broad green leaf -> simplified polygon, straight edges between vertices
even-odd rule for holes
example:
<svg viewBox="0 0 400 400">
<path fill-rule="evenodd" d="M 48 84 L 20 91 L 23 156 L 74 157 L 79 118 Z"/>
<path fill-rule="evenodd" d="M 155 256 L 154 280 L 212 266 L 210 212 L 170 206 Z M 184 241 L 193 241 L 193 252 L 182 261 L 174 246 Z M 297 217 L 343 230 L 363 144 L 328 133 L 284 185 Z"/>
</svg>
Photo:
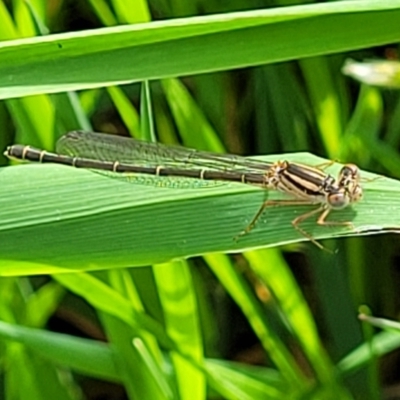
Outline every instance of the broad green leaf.
<svg viewBox="0 0 400 400">
<path fill-rule="evenodd" d="M 264 64 L 356 49 L 396 42 L 400 39 L 398 24 L 400 17 L 400 0 L 382 1 L 346 1 L 221 14 L 106 28 L 9 41 L 0 44 L 0 98 L 5 98 L 106 86 L 144 80 L 189 75 Z"/>
<path fill-rule="evenodd" d="M 1 246 L 0 275 L 23 275 L 147 265 L 212 252 L 237 252 L 247 249 L 275 246 L 307 240 L 292 226 L 291 220 L 317 206 L 284 206 L 267 208 L 250 233 L 235 239 L 249 223 L 265 199 L 288 199 L 285 195 L 238 183 L 223 184 L 195 189 L 181 189 L 166 187 L 171 179 L 163 178 L 157 180 L 159 187 L 129 182 L 127 178 L 115 179 L 87 170 L 81 170 L 55 165 L 26 165 L 15 167 L 9 167 L 1 169 L 0 180 L 3 194 L 0 203 L 0 240 Z M 399 198 L 400 183 L 383 177 L 364 182 L 365 197 L 359 203 L 340 211 L 332 211 L 328 219 L 334 221 L 351 221 L 355 229 L 343 226 L 317 226 L 313 217 L 308 219 L 300 226 L 317 239 L 359 235 L 400 230 Z M 320 164 L 322 160 L 308 154 L 271 156 L 263 158 L 270 161 L 280 159 L 296 160 L 313 165 Z M 363 176 L 368 179 L 374 175 L 365 172 Z M 331 168 L 334 174 L 340 166 L 336 165 Z M 196 184 L 196 180 L 188 180 L 187 184 Z"/>
</svg>

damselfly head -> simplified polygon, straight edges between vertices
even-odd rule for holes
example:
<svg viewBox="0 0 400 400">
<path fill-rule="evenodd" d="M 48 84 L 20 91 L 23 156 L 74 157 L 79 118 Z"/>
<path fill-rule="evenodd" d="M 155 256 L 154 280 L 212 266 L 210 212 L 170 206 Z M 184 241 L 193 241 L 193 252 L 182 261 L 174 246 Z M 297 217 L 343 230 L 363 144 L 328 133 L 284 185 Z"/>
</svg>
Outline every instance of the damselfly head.
<svg viewBox="0 0 400 400">
<path fill-rule="evenodd" d="M 352 164 L 347 164 L 343 166 L 339 174 L 338 185 L 340 188 L 344 188 L 349 198 L 349 202 L 353 203 L 357 202 L 361 200 L 363 195 L 363 190 L 359 183 L 361 179 L 359 169 L 356 165 Z"/>
<path fill-rule="evenodd" d="M 363 196 L 363 191 L 361 186 L 357 183 L 356 183 L 348 188 L 350 197 L 351 203 L 357 202 L 361 200 Z"/>
<path fill-rule="evenodd" d="M 347 164 L 342 167 L 342 168 L 339 174 L 339 177 L 338 182 L 339 186 L 346 186 L 350 182 L 358 182 L 360 179 L 360 175 L 359 168 L 354 164 Z"/>
</svg>

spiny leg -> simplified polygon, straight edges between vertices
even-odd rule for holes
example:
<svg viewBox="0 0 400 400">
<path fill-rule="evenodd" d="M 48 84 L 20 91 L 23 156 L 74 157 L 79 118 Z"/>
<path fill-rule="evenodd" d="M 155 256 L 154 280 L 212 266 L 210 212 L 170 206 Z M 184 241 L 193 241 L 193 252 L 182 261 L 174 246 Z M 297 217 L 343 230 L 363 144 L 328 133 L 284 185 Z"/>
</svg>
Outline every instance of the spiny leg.
<svg viewBox="0 0 400 400">
<path fill-rule="evenodd" d="M 367 178 L 363 177 L 359 179 L 363 182 L 367 182 L 368 183 L 373 182 L 377 180 L 379 180 L 383 178 L 383 176 L 376 176 L 372 178 Z"/>
<path fill-rule="evenodd" d="M 318 224 L 324 226 L 347 226 L 354 230 L 355 229 L 353 223 L 349 221 L 327 221 L 325 220 L 331 210 L 332 209 L 328 208 L 321 214 L 317 221 Z"/>
<path fill-rule="evenodd" d="M 312 166 L 319 169 L 324 170 L 327 168 L 328 168 L 336 163 L 336 161 L 332 160 L 328 160 L 330 161 L 326 161 L 320 164 L 314 165 Z"/>
<path fill-rule="evenodd" d="M 316 246 L 321 249 L 326 250 L 320 243 L 313 238 L 313 236 L 300 227 L 299 224 L 312 216 L 323 211 L 322 215 L 321 216 L 318 220 L 319 222 L 322 216 L 326 217 L 330 210 L 329 208 L 325 210 L 325 205 L 322 205 L 322 206 L 310 211 L 310 212 L 301 215 L 293 220 L 292 223 L 293 227 L 304 236 L 310 240 Z M 325 216 L 323 215 L 326 214 Z"/>
<path fill-rule="evenodd" d="M 237 241 L 239 237 L 243 236 L 247 234 L 255 227 L 256 223 L 267 207 L 272 206 L 284 206 L 307 205 L 311 205 L 310 201 L 306 200 L 268 200 L 263 203 L 251 221 L 245 229 L 236 236 L 234 238 L 235 241 Z"/>
<path fill-rule="evenodd" d="M 323 250 L 327 250 L 309 234 L 303 229 L 298 225 L 302 222 L 317 213 L 322 212 L 317 221 L 318 224 L 324 226 L 348 226 L 354 229 L 354 227 L 352 223 L 348 221 L 327 221 L 325 220 L 332 208 L 325 208 L 326 206 L 324 205 L 298 217 L 292 221 L 292 225 L 302 234 L 318 247 Z"/>
<path fill-rule="evenodd" d="M 292 221 L 293 227 L 320 249 L 326 250 L 326 248 L 313 238 L 314 237 L 298 225 L 315 214 L 321 213 L 317 221 L 318 225 L 329 226 L 348 226 L 354 230 L 354 225 L 348 221 L 326 221 L 326 219 L 331 210 L 330 206 L 327 209 L 325 204 L 317 208 L 299 216 Z M 263 203 L 247 227 L 234 238 L 235 242 L 240 237 L 246 235 L 255 227 L 256 223 L 266 208 L 270 206 L 284 206 L 307 205 L 312 205 L 314 204 L 307 200 L 268 200 Z"/>
</svg>

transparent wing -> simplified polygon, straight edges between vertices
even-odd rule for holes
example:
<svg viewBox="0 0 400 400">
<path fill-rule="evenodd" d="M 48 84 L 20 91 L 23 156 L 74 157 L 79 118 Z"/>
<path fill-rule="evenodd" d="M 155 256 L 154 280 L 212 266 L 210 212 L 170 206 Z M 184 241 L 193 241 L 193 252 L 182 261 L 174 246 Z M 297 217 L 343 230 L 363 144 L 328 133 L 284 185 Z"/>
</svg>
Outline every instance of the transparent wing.
<svg viewBox="0 0 400 400">
<path fill-rule="evenodd" d="M 233 171 L 247 173 L 254 173 L 258 174 L 263 173 L 270 168 L 271 163 L 258 161 L 243 157 L 227 154 L 222 154 L 200 151 L 188 148 L 176 146 L 169 146 L 157 143 L 153 143 L 115 135 L 92 132 L 80 131 L 74 131 L 68 133 L 59 139 L 56 148 L 58 153 L 67 155 L 87 158 L 104 161 L 116 161 L 137 165 L 173 167 L 177 167 L 186 169 L 197 168 L 204 168 L 222 171 Z"/>
</svg>

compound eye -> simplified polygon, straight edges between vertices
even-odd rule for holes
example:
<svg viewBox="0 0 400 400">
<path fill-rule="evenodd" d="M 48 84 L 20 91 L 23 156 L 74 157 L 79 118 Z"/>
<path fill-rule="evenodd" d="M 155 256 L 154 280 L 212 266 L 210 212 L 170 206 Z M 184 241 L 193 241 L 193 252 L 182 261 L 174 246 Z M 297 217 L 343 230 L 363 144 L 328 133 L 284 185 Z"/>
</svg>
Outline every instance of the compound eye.
<svg viewBox="0 0 400 400">
<path fill-rule="evenodd" d="M 362 199 L 363 195 L 363 192 L 361 187 L 357 185 L 357 186 L 354 187 L 351 194 L 351 201 L 353 202 L 357 202 Z"/>
<path fill-rule="evenodd" d="M 343 192 L 336 192 L 338 193 L 333 193 L 328 196 L 327 199 L 330 206 L 335 209 L 341 209 L 346 207 L 350 202 L 349 197 Z"/>
<path fill-rule="evenodd" d="M 346 164 L 341 170 L 341 174 L 343 175 L 350 176 L 354 178 L 358 178 L 359 176 L 359 168 L 354 164 Z"/>
</svg>

